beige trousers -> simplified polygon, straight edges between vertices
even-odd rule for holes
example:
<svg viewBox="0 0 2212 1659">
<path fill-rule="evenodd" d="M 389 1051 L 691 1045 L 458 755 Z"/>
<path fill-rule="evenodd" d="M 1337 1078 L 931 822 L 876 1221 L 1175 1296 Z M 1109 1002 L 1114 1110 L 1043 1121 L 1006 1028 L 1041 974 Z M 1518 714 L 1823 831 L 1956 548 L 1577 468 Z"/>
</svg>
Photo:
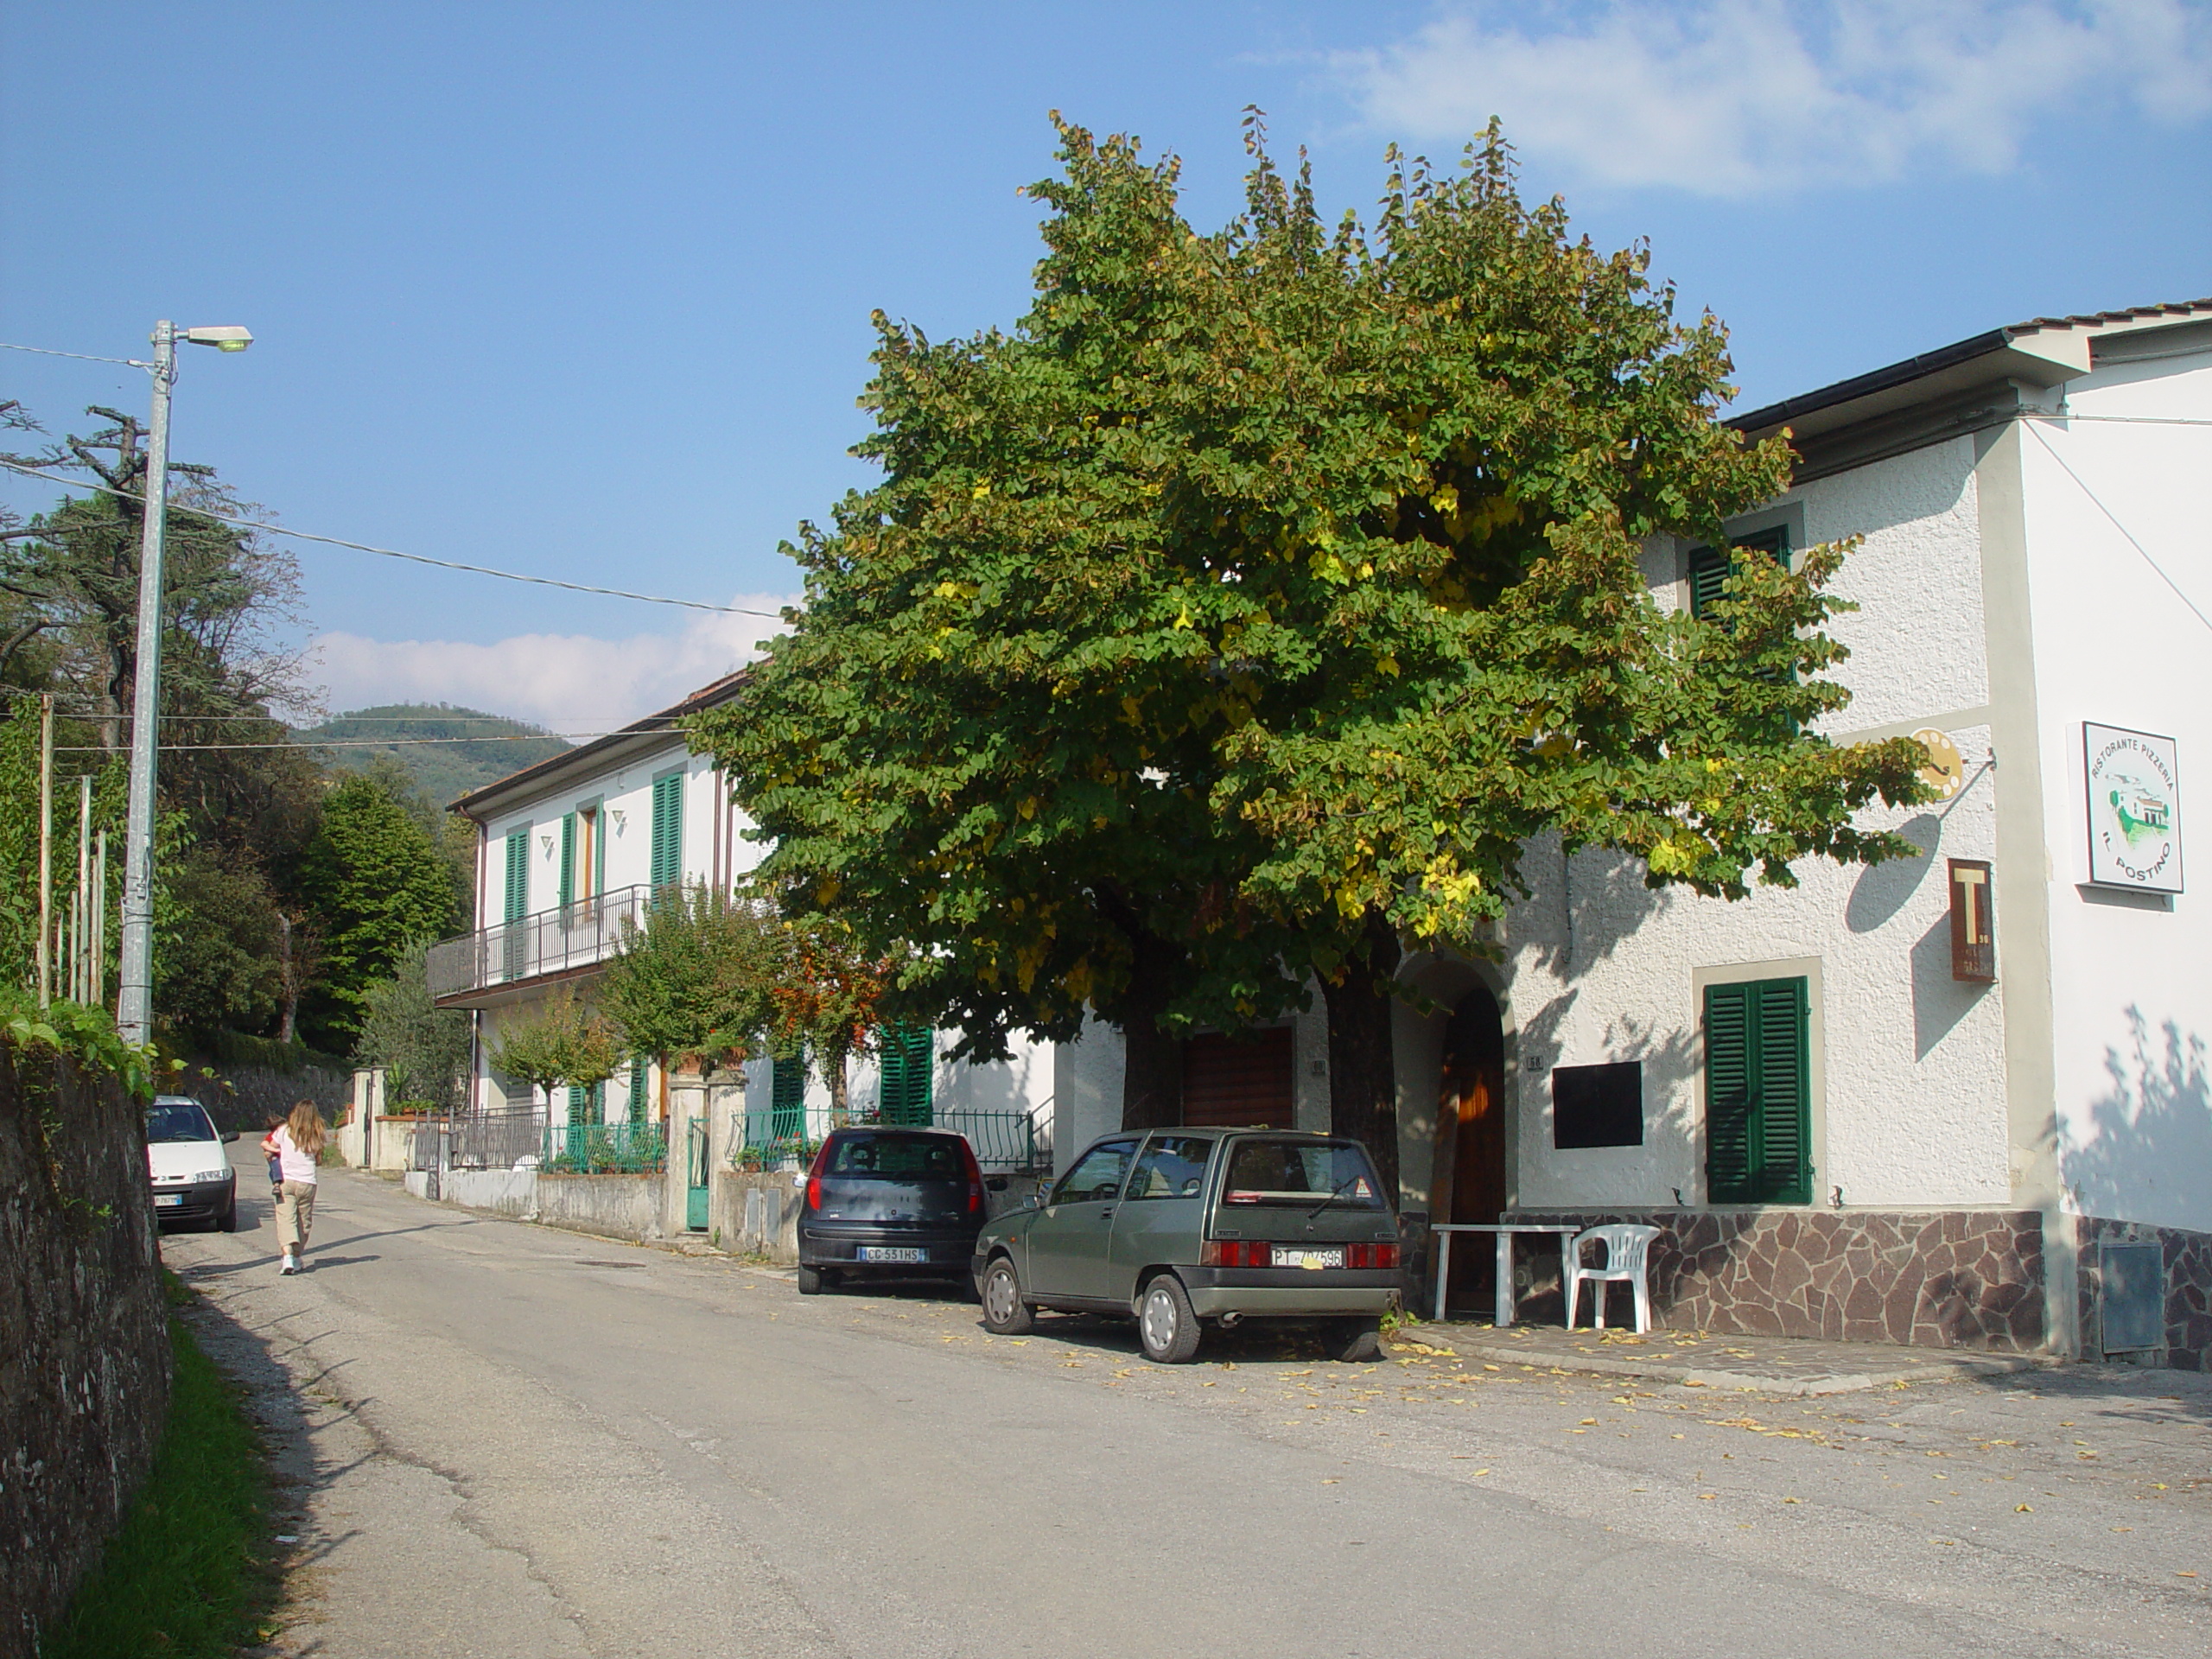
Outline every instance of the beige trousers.
<svg viewBox="0 0 2212 1659">
<path fill-rule="evenodd" d="M 288 1252 L 303 1251 L 311 1229 L 316 1189 L 315 1183 L 285 1180 L 279 1186 L 276 1206 L 276 1222 L 280 1249 Z"/>
</svg>

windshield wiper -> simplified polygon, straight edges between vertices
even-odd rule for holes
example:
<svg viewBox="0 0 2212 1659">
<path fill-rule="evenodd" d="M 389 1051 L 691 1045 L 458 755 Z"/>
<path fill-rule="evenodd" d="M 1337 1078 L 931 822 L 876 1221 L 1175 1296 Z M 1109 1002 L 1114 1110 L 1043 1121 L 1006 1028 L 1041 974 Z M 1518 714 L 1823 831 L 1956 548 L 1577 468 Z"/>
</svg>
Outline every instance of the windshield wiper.
<svg viewBox="0 0 2212 1659">
<path fill-rule="evenodd" d="M 1321 1211 L 1335 1202 L 1350 1188 L 1364 1179 L 1363 1174 L 1356 1173 L 1340 1183 L 1308 1213 L 1309 1221 L 1319 1217 Z"/>
</svg>

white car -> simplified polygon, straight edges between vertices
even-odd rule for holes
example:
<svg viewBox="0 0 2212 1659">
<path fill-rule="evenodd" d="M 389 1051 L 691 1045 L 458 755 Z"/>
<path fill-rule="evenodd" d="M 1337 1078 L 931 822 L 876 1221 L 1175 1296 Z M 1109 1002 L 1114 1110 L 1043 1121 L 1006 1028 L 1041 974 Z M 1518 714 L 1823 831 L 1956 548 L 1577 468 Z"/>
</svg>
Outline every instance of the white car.
<svg viewBox="0 0 2212 1659">
<path fill-rule="evenodd" d="M 228 1160 L 226 1145 L 239 1136 L 219 1132 L 203 1105 L 188 1096 L 158 1096 L 145 1114 L 148 1155 L 156 1224 L 210 1223 L 220 1231 L 235 1232 L 238 1225 L 235 1173 Z"/>
</svg>

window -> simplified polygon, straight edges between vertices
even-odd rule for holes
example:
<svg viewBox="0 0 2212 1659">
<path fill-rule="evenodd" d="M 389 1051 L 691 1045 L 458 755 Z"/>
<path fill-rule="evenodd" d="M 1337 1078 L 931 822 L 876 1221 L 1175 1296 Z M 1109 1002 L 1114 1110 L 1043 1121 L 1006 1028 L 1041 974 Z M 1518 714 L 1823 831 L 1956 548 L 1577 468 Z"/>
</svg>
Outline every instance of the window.
<svg viewBox="0 0 2212 1659">
<path fill-rule="evenodd" d="M 881 1036 L 878 1117 L 882 1122 L 925 1128 L 933 1122 L 933 1032 L 925 1027 L 895 1026 L 886 1027 Z"/>
<path fill-rule="evenodd" d="M 573 1125 L 600 1124 L 605 1122 L 606 1083 L 602 1081 L 587 1088 L 573 1085 L 567 1089 L 568 1122 Z"/>
<path fill-rule="evenodd" d="M 802 1136 L 804 1128 L 806 1059 L 803 1052 L 776 1057 L 772 1060 L 771 1135 L 779 1141 Z"/>
<path fill-rule="evenodd" d="M 657 890 L 680 882 L 683 873 L 682 819 L 683 774 L 679 771 L 655 779 L 652 785 L 649 884 Z"/>
<path fill-rule="evenodd" d="M 1133 1139 L 1104 1142 L 1084 1154 L 1055 1188 L 1049 1202 L 1053 1205 L 1095 1201 L 1110 1201 L 1118 1194 L 1136 1143 Z"/>
<path fill-rule="evenodd" d="M 1710 1203 L 1810 1203 L 1813 1173 L 1810 1160 L 1809 995 L 1807 978 L 1791 978 L 1707 985 L 1705 995 L 1707 1185 Z"/>
<path fill-rule="evenodd" d="M 1746 551 L 1762 552 L 1787 566 L 1790 554 L 1788 526 L 1776 526 L 1733 539 L 1732 552 L 1726 558 L 1719 550 L 1703 546 L 1691 552 L 1688 563 L 1688 583 L 1692 616 L 1705 618 L 1713 605 L 1726 597 L 1723 584 Z"/>
<path fill-rule="evenodd" d="M 600 891 L 604 857 L 598 830 L 598 808 L 596 803 L 564 815 L 561 823 L 560 903 L 564 908 L 580 900 L 588 899 Z"/>
<path fill-rule="evenodd" d="M 156 1103 L 145 1113 L 146 1139 L 149 1144 L 166 1144 L 218 1141 L 221 1139 L 206 1110 L 195 1102 L 164 1102 Z"/>
<path fill-rule="evenodd" d="M 1558 1150 L 1643 1145 L 1642 1083 L 1640 1061 L 1555 1068 L 1552 1073 L 1554 1146 Z"/>
<path fill-rule="evenodd" d="M 1128 1192 L 1128 1200 L 1198 1198 L 1202 1192 L 1204 1174 L 1214 1142 L 1205 1138 L 1169 1135 L 1152 1137 L 1137 1161 Z"/>
<path fill-rule="evenodd" d="M 956 1141 L 948 1136 L 862 1132 L 842 1132 L 833 1139 L 830 1154 L 820 1173 L 824 1175 L 861 1179 L 904 1180 L 923 1179 L 958 1180 L 966 1179 L 965 1161 Z"/>
<path fill-rule="evenodd" d="M 626 1094 L 626 1116 L 629 1122 L 638 1123 L 644 1122 L 648 1114 L 649 1101 L 647 1096 L 648 1063 L 645 1056 L 632 1057 Z"/>
<path fill-rule="evenodd" d="M 1294 1204 L 1310 1207 L 1333 1203 L 1356 1208 L 1381 1209 L 1381 1189 L 1364 1149 L 1356 1143 L 1303 1141 L 1247 1140 L 1236 1142 L 1224 1182 L 1223 1202 L 1234 1205 Z"/>
</svg>

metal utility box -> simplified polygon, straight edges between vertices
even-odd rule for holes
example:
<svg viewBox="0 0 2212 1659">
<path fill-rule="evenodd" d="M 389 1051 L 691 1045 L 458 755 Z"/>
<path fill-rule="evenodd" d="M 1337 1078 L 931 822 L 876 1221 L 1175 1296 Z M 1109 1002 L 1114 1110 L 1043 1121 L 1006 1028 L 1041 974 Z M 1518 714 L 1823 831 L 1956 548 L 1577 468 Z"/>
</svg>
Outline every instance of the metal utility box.
<svg viewBox="0 0 2212 1659">
<path fill-rule="evenodd" d="M 2164 1274 L 2162 1247 L 2156 1242 L 2141 1243 L 2105 1243 L 2100 1246 L 2098 1303 L 2101 1350 L 2106 1354 L 2139 1352 L 2164 1345 Z"/>
</svg>

